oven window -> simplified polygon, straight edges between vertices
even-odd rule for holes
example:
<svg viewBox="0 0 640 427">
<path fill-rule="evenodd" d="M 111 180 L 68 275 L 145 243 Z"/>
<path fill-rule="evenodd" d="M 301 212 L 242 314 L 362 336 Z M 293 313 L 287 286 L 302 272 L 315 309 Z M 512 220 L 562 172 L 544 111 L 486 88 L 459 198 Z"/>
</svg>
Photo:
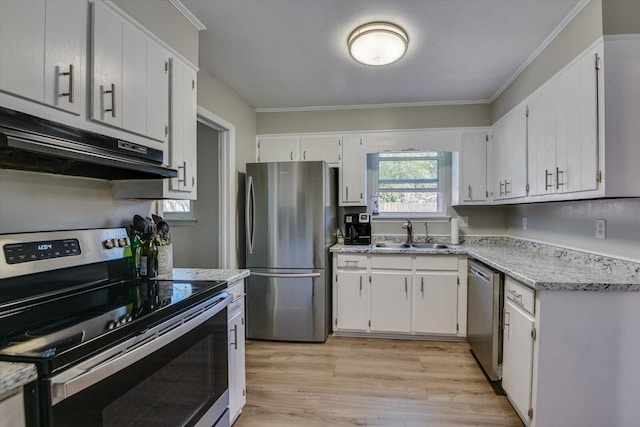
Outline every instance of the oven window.
<svg viewBox="0 0 640 427">
<path fill-rule="evenodd" d="M 227 332 L 226 319 L 227 313 L 226 309 L 192 331 L 143 359 L 100 382 L 60 402 L 53 407 L 53 426 L 111 426 L 115 427 L 138 426 L 171 427 L 194 424 L 228 388 Z"/>
</svg>

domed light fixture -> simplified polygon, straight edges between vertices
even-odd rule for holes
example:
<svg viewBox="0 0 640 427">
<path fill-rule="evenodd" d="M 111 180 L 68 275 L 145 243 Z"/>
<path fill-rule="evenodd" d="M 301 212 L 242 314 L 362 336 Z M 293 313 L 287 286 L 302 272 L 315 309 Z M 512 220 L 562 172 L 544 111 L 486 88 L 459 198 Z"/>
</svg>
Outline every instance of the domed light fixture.
<svg viewBox="0 0 640 427">
<path fill-rule="evenodd" d="M 355 29 L 350 35 L 348 39 L 348 47 L 351 57 L 356 61 L 366 65 L 375 66 L 380 66 L 394 63 L 404 56 L 407 50 L 408 44 L 408 37 L 406 32 L 401 28 L 395 24 L 384 22 L 371 22 L 363 25 Z"/>
</svg>

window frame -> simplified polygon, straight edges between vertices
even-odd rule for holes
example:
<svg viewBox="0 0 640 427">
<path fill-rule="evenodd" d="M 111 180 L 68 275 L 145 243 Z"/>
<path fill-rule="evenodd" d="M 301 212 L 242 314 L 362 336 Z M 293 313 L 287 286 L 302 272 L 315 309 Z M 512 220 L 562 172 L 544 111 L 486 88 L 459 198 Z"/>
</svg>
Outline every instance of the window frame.
<svg viewBox="0 0 640 427">
<path fill-rule="evenodd" d="M 429 193 L 438 193 L 438 208 L 436 212 L 380 212 L 376 215 L 372 215 L 372 219 L 377 220 L 405 218 L 447 218 L 447 207 L 449 203 L 450 192 L 448 188 L 447 172 L 450 166 L 450 156 L 447 156 L 448 153 L 441 149 L 429 148 L 430 149 L 410 150 L 392 150 L 376 153 L 371 153 L 368 161 L 369 169 L 369 198 L 370 202 L 368 207 L 371 209 L 376 195 L 382 192 L 393 192 L 388 190 L 380 191 L 379 180 L 379 170 L 380 154 L 391 154 L 396 153 L 406 155 L 412 153 L 436 152 L 439 155 L 432 157 L 427 157 L 424 159 L 438 159 L 438 177 L 437 181 L 438 187 L 436 190 L 425 189 L 415 190 L 406 190 L 410 192 Z M 403 157 L 408 160 L 415 160 L 416 157 Z"/>
<path fill-rule="evenodd" d="M 162 213 L 163 220 L 171 222 L 173 221 L 177 222 L 194 223 L 196 219 L 194 211 L 194 205 L 193 200 L 175 199 L 163 199 L 158 201 L 160 205 L 160 209 Z M 188 202 L 189 206 L 189 212 L 168 212 L 164 210 L 164 202 L 167 200 L 178 200 L 184 202 Z"/>
</svg>

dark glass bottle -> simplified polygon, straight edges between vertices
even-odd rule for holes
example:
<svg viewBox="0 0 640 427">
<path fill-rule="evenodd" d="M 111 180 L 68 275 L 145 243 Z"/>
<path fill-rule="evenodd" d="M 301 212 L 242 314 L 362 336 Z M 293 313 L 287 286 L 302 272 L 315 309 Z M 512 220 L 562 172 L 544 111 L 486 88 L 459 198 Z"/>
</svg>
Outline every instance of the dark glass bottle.
<svg viewBox="0 0 640 427">
<path fill-rule="evenodd" d="M 146 236 L 146 239 L 141 251 L 140 274 L 141 278 L 148 278 L 148 279 L 157 277 L 158 273 L 158 250 L 155 241 L 154 236 L 150 234 Z"/>
</svg>

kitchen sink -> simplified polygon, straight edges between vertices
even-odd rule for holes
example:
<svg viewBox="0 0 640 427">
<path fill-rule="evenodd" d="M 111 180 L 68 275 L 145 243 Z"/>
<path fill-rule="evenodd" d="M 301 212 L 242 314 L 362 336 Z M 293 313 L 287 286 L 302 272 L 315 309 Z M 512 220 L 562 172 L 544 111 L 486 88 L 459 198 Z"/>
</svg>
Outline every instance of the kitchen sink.
<svg viewBox="0 0 640 427">
<path fill-rule="evenodd" d="M 450 245 L 439 243 L 417 243 L 419 242 L 411 243 L 384 242 L 379 242 L 373 246 L 377 248 L 400 249 L 448 249 Z"/>
</svg>

